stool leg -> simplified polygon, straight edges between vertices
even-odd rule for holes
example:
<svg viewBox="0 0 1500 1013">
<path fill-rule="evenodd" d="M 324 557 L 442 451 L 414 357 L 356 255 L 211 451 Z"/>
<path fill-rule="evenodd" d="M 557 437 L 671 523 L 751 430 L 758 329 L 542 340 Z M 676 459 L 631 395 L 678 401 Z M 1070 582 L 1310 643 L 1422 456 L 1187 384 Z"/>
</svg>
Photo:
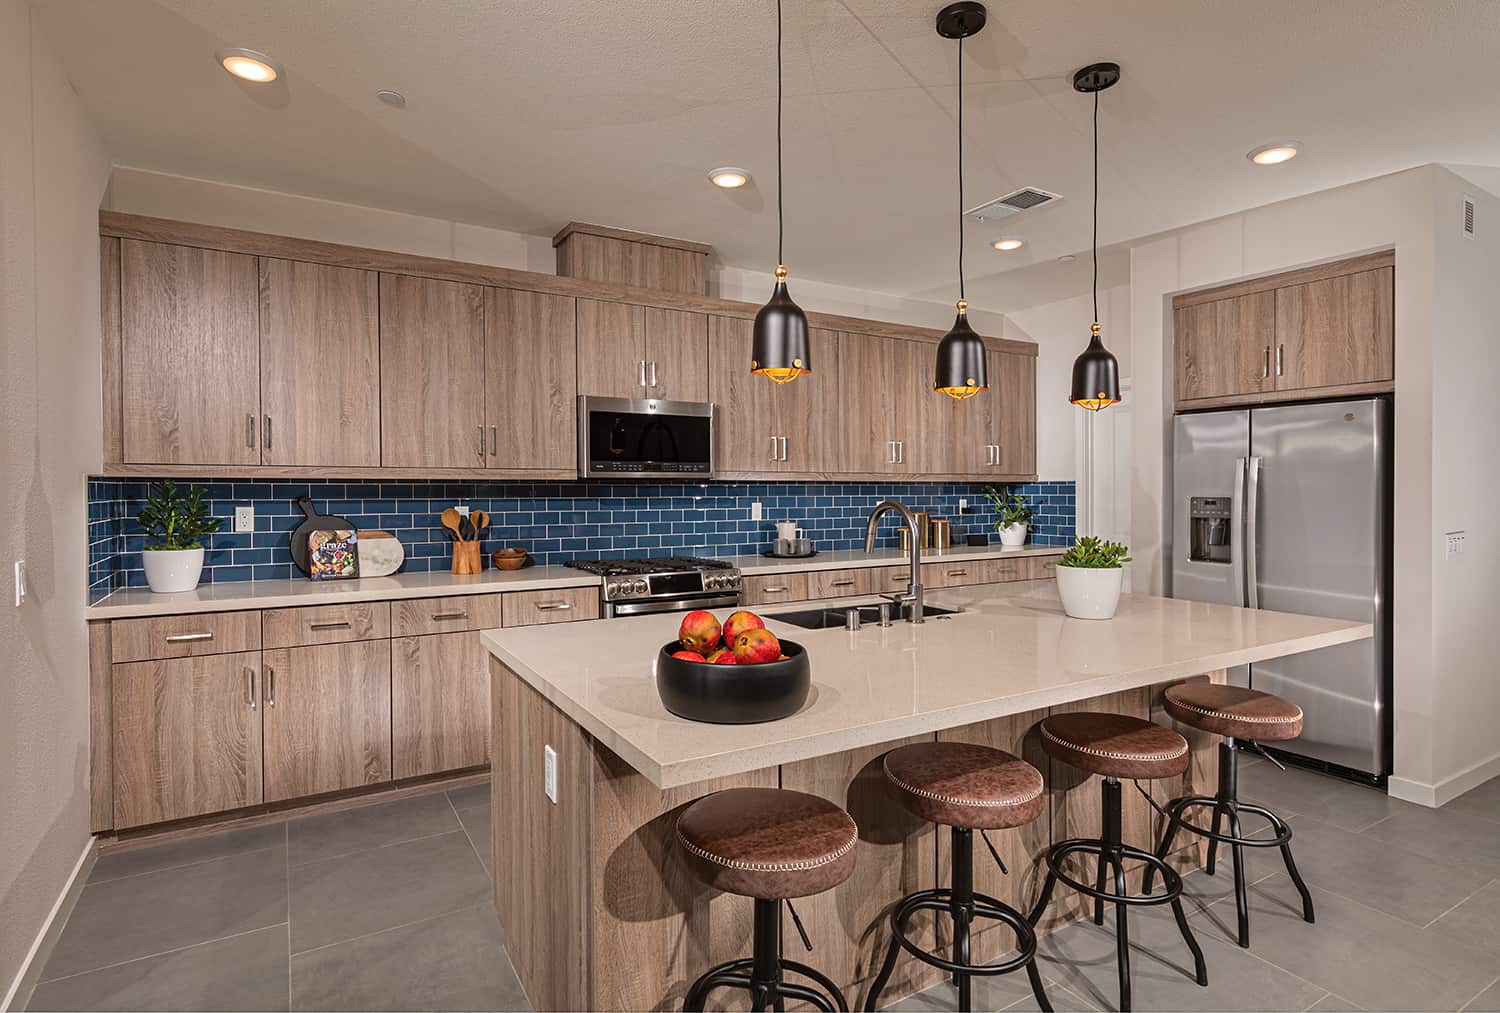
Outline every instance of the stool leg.
<svg viewBox="0 0 1500 1013">
<path fill-rule="evenodd" d="M 1174 916 L 1180 931 L 1194 958 L 1196 983 L 1202 986 L 1207 986 L 1208 980 L 1205 957 L 1191 930 L 1184 910 L 1179 897 L 1171 902 Z"/>
<path fill-rule="evenodd" d="M 1053 1013 L 1053 1008 L 1046 994 L 1037 964 L 1037 960 L 1034 956 L 1026 965 L 1028 976 L 1041 1013 Z"/>
<path fill-rule="evenodd" d="M 1210 876 L 1214 876 L 1218 844 L 1217 839 L 1211 837 L 1209 841 L 1207 857 L 1205 868 L 1205 873 Z M 1214 807 L 1210 830 L 1215 835 L 1219 834 L 1221 826 L 1221 808 L 1217 803 Z"/>
<path fill-rule="evenodd" d="M 1106 885 L 1106 880 L 1109 864 L 1105 854 L 1101 852 L 1097 862 L 1096 890 L 1103 891 Z M 1103 926 L 1104 920 L 1104 901 L 1100 898 L 1095 898 L 1094 905 L 1094 924 Z"/>
<path fill-rule="evenodd" d="M 783 904 L 780 900 L 768 900 L 757 898 L 754 902 L 752 968 L 751 976 L 754 996 L 754 1009 L 765 1009 L 775 996 L 782 981 L 781 948 L 781 915 Z"/>
<path fill-rule="evenodd" d="M 954 924 L 953 963 L 970 964 L 970 923 L 973 911 L 973 836 L 971 830 L 955 827 L 952 831 L 952 889 L 950 908 Z M 971 1013 L 971 976 L 957 971 L 952 978 L 958 992 L 958 1008 L 961 1013 Z"/>
<path fill-rule="evenodd" d="M 871 1013 L 878 1009 L 878 1001 L 880 993 L 886 985 L 894 969 L 900 949 L 899 939 L 894 934 L 887 948 L 885 958 L 867 996 L 864 1008 L 867 1013 Z"/>
<path fill-rule="evenodd" d="M 1120 985 L 1120 1013 L 1128 1013 L 1132 1008 L 1128 926 L 1127 917 L 1128 906 L 1124 903 L 1117 903 L 1116 910 L 1117 959 Z M 1111 858 L 1111 864 L 1114 869 L 1115 891 L 1121 896 L 1125 896 L 1126 888 L 1122 862 Z"/>
<path fill-rule="evenodd" d="M 792 983 L 783 983 L 776 988 L 776 1009 L 784 1010 L 784 997 L 808 1003 L 824 1013 L 835 1013 L 846 1008 L 842 1004 L 837 1008 L 824 996 L 816 990 Z M 835 997 L 839 997 L 838 993 L 834 992 Z"/>
<path fill-rule="evenodd" d="M 1187 798 L 1168 804 L 1166 811 L 1169 818 L 1169 823 L 1155 853 L 1158 858 L 1165 860 L 1181 825 L 1181 814 L 1186 807 Z M 1151 894 L 1154 883 L 1156 867 L 1148 863 L 1145 869 L 1143 877 L 1142 892 L 1147 895 Z"/>
<path fill-rule="evenodd" d="M 1248 901 L 1243 846 L 1234 843 L 1231 848 L 1238 928 L 1238 944 L 1243 948 L 1248 948 L 1249 940 Z M 1241 837 L 1241 825 L 1236 804 L 1232 801 L 1228 805 L 1227 818 L 1230 834 L 1235 837 Z"/>
</svg>

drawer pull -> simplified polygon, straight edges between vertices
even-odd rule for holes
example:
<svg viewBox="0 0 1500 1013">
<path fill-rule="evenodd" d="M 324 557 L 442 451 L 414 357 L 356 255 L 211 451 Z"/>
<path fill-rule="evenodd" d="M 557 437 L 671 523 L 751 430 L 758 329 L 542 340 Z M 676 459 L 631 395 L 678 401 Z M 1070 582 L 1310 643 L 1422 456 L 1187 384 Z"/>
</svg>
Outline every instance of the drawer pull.
<svg viewBox="0 0 1500 1013">
<path fill-rule="evenodd" d="M 211 632 L 196 632 L 172 635 L 165 636 L 166 643 L 183 643 L 205 641 L 210 641 L 214 639 L 214 634 Z"/>
<path fill-rule="evenodd" d="M 255 670 L 247 666 L 244 671 L 246 679 L 246 703 L 251 710 L 257 710 L 257 705 L 254 683 Z"/>
<path fill-rule="evenodd" d="M 348 629 L 352 627 L 349 621 L 338 621 L 336 622 L 320 622 L 311 623 L 309 627 L 311 631 L 317 631 L 337 629 Z"/>
<path fill-rule="evenodd" d="M 540 611 L 560 611 L 571 610 L 574 606 L 569 602 L 562 601 L 560 602 L 545 602 L 536 604 L 536 609 Z"/>
<path fill-rule="evenodd" d="M 845 579 L 831 582 L 830 587 L 838 587 L 855 586 L 856 581 L 852 579 Z"/>
<path fill-rule="evenodd" d="M 964 569 L 960 569 L 958 570 L 952 570 L 946 571 L 946 575 L 952 577 L 964 576 L 968 575 L 968 571 Z"/>
<path fill-rule="evenodd" d="M 466 610 L 464 611 L 440 613 L 432 614 L 431 619 L 435 621 L 453 620 L 468 619 L 468 614 Z"/>
<path fill-rule="evenodd" d="M 762 589 L 764 593 L 785 593 L 790 591 L 790 588 L 786 586 L 768 586 Z"/>
</svg>

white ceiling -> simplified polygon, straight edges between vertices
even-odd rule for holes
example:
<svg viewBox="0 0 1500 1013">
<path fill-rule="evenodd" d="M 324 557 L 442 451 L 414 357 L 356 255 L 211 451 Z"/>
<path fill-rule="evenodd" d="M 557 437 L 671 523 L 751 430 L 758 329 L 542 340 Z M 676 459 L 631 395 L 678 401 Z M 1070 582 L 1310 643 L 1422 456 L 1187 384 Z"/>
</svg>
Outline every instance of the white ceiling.
<svg viewBox="0 0 1500 1013">
<path fill-rule="evenodd" d="M 122 164 L 547 235 L 573 218 L 710 242 L 725 264 L 765 270 L 775 263 L 774 0 L 323 0 L 38 0 L 39 21 Z M 1124 81 L 1102 96 L 1102 243 L 1114 244 L 1253 206 L 1429 162 L 1500 166 L 1500 76 L 1491 69 L 1500 41 L 1500 2 L 1492 0 L 1009 0 L 990 4 L 990 26 L 966 45 L 967 194 L 971 205 L 1026 184 L 1062 193 L 1065 201 L 998 226 L 969 227 L 970 298 L 995 310 L 1037 302 L 1030 290 L 1087 285 L 1086 256 L 1063 269 L 1054 258 L 1088 248 L 1090 99 L 1071 90 L 1072 70 L 1099 59 L 1122 63 Z M 800 276 L 894 294 L 949 299 L 955 270 L 954 46 L 931 27 L 938 2 L 906 0 L 791 0 L 786 5 L 786 263 Z M 271 86 L 244 85 L 222 73 L 211 58 L 221 45 L 263 49 L 285 64 L 285 77 Z M 1303 143 L 1302 156 L 1276 168 L 1253 167 L 1243 156 L 1251 147 L 1290 137 Z M 703 174 L 721 163 L 748 167 L 756 182 L 742 191 L 718 191 Z M 1001 232 L 1024 236 L 1026 248 L 1003 256 L 987 246 Z M 406 93 L 404 111 L 377 102 L 380 87 Z"/>
</svg>

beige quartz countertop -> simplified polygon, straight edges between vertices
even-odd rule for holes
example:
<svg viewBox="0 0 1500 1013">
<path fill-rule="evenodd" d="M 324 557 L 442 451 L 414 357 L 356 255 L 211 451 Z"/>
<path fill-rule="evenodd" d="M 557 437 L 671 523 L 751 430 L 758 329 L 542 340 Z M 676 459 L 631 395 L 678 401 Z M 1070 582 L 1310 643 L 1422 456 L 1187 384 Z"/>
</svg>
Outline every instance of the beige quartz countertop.
<svg viewBox="0 0 1500 1013">
<path fill-rule="evenodd" d="M 799 560 L 775 559 L 757 555 L 730 557 L 726 559 L 747 574 L 761 574 L 883 566 L 907 565 L 908 555 L 895 548 L 882 548 L 866 554 L 862 549 L 821 551 L 814 557 Z M 921 554 L 923 563 L 948 561 L 1061 555 L 1067 548 L 1060 546 L 1026 546 L 1005 548 L 997 543 L 982 547 L 956 546 L 944 550 L 924 549 Z"/>
<path fill-rule="evenodd" d="M 121 589 L 85 609 L 85 619 L 93 620 L 350 603 L 355 602 L 451 596 L 498 592 L 600 586 L 600 577 L 558 565 L 509 571 L 491 569 L 475 575 L 456 575 L 446 571 L 401 573 L 390 576 L 337 581 L 314 581 L 304 578 L 199 585 L 194 591 L 166 594 L 154 593 L 145 588 Z"/>
<path fill-rule="evenodd" d="M 1065 618 L 1051 581 L 1030 581 L 930 592 L 929 602 L 966 610 L 949 618 L 930 618 L 926 624 L 809 631 L 774 621 L 775 613 L 816 607 L 820 602 L 776 606 L 763 612 L 773 633 L 803 644 L 812 663 L 813 692 L 802 712 L 780 721 L 753 725 L 712 725 L 680 719 L 664 710 L 654 685 L 654 663 L 659 648 L 675 636 L 680 616 L 659 615 L 571 624 L 563 637 L 554 626 L 485 631 L 481 636 L 487 650 L 658 787 L 674 787 L 1158 683 L 1214 670 L 1368 638 L 1371 625 L 1127 593 L 1115 618 L 1106 622 Z"/>
</svg>

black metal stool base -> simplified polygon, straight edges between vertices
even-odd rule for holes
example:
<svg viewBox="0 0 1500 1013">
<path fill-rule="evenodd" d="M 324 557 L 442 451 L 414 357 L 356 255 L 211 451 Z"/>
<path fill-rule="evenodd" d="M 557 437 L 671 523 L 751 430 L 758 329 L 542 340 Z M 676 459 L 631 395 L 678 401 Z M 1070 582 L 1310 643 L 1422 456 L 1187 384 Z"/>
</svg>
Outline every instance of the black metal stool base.
<svg viewBox="0 0 1500 1013">
<path fill-rule="evenodd" d="M 1230 846 L 1237 910 L 1237 940 L 1241 947 L 1249 947 L 1248 902 L 1243 847 L 1279 847 L 1288 873 L 1301 897 L 1304 921 L 1312 924 L 1315 920 L 1312 898 L 1297 868 L 1290 849 L 1292 828 L 1268 808 L 1238 801 L 1237 792 L 1237 752 L 1231 739 L 1226 739 L 1219 747 L 1219 788 L 1217 796 L 1189 796 L 1173 800 L 1164 809 L 1170 820 L 1156 852 L 1157 858 L 1165 858 L 1180 828 L 1210 840 L 1205 872 L 1214 875 L 1218 845 L 1222 843 Z M 1262 838 L 1244 837 L 1239 816 L 1246 813 L 1266 819 L 1275 836 Z M 1187 820 L 1184 813 L 1195 808 L 1212 809 L 1210 828 L 1206 829 Z M 1142 888 L 1149 893 L 1153 880 L 1153 869 L 1148 867 Z M 1220 833 L 1222 824 L 1227 822 L 1229 833 Z"/>
<path fill-rule="evenodd" d="M 901 949 L 922 961 L 950 973 L 957 988 L 959 1013 L 969 1013 L 972 1007 L 971 977 L 1007 974 L 1025 968 L 1042 1013 L 1052 1013 L 1035 960 L 1037 943 L 1033 925 L 1020 912 L 993 898 L 973 891 L 973 830 L 953 828 L 953 889 L 941 888 L 919 891 L 905 897 L 892 912 L 892 937 L 880 970 L 871 987 L 864 1009 L 870 1011 L 877 1010 L 879 997 L 894 970 Z M 999 921 L 1015 931 L 1017 956 L 987 965 L 970 963 L 971 925 L 976 918 Z M 949 913 L 954 921 L 953 960 L 948 959 L 920 948 L 907 937 L 907 921 L 920 911 L 928 910 Z"/>
<path fill-rule="evenodd" d="M 1132 1008 L 1127 912 L 1129 908 L 1170 904 L 1178 927 L 1194 959 L 1195 979 L 1200 986 L 1208 985 L 1206 961 L 1190 927 L 1180 899 L 1182 884 L 1180 876 L 1155 854 L 1121 843 L 1121 795 L 1118 779 L 1106 778 L 1102 784 L 1104 833 L 1100 839 L 1068 839 L 1052 846 L 1045 857 L 1049 870 L 1040 895 L 1027 920 L 1034 926 L 1040 920 L 1059 881 L 1078 892 L 1094 898 L 1094 922 L 1102 926 L 1105 903 L 1115 904 L 1118 970 L 1120 985 L 1120 1010 L 1124 1013 Z M 1144 863 L 1149 877 L 1153 871 L 1162 875 L 1163 893 L 1134 895 L 1127 893 L 1124 863 L 1127 859 Z M 1064 859 L 1073 854 L 1097 855 L 1097 876 L 1095 884 L 1089 885 L 1074 878 L 1062 869 Z M 1114 890 L 1105 889 L 1111 872 Z"/>
<path fill-rule="evenodd" d="M 783 959 L 781 953 L 781 908 L 784 901 L 757 899 L 755 899 L 753 957 L 746 959 L 738 959 L 717 965 L 698 978 L 690 987 L 684 1001 L 684 1011 L 702 1011 L 709 994 L 719 988 L 738 988 L 750 992 L 753 1010 L 784 1010 L 786 1000 L 805 1002 L 826 1013 L 848 1013 L 847 1002 L 838 986 L 816 969 L 797 962 Z M 796 973 L 816 983 L 817 989 L 784 980 L 785 971 Z"/>
</svg>

